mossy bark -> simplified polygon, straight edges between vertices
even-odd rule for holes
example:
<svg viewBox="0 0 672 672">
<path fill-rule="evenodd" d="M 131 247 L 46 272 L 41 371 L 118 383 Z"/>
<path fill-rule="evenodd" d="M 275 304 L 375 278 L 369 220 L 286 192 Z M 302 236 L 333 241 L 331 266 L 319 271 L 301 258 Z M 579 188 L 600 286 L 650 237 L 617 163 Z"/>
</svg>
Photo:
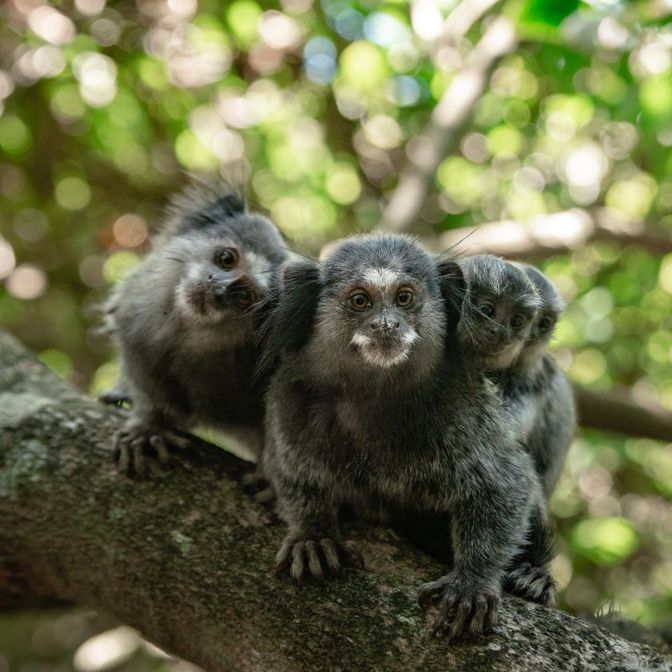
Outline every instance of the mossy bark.
<svg viewBox="0 0 672 672">
<path fill-rule="evenodd" d="M 250 466 L 214 446 L 200 444 L 171 470 L 140 482 L 117 475 L 112 462 L 111 439 L 123 412 L 100 406 L 56 378 L 9 336 L 0 334 L 0 604 L 58 599 L 90 606 L 137 628 L 153 643 L 210 671 L 313 672 L 319 670 L 358 672 L 369 670 L 443 672 L 447 670 L 672 670 L 672 659 L 651 648 L 627 642 L 594 625 L 557 611 L 505 598 L 497 634 L 485 640 L 451 645 L 431 637 L 427 618 L 416 604 L 416 586 L 441 574 L 443 568 L 384 529 L 368 529 L 358 534 L 367 564 L 367 571 L 346 570 L 341 578 L 319 585 L 298 586 L 269 572 L 284 527 L 244 492 L 240 479 Z"/>
</svg>

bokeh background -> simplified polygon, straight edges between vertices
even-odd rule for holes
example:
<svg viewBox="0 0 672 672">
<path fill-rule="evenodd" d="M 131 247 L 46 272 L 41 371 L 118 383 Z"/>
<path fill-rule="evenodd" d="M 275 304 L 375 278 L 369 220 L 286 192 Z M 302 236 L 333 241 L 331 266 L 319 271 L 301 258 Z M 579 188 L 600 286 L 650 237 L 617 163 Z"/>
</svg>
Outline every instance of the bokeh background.
<svg viewBox="0 0 672 672">
<path fill-rule="evenodd" d="M 388 207 L 399 183 L 417 176 L 432 130 L 450 136 L 436 171 L 424 176 L 422 205 L 407 228 L 438 248 L 485 222 L 509 222 L 480 228 L 459 246 L 466 253 L 504 245 L 509 255 L 537 263 L 555 281 L 569 305 L 552 347 L 572 381 L 596 392 L 626 388 L 631 401 L 672 410 L 672 1 L 474 0 L 285 0 L 281 2 L 193 0 L 77 0 L 71 1 L 5 0 L 0 6 L 0 323 L 36 351 L 49 368 L 92 394 L 115 382 L 116 366 L 108 344 L 97 332 L 97 307 L 109 289 L 143 254 L 169 195 L 186 182 L 185 172 L 216 170 L 245 158 L 251 167 L 250 202 L 269 213 L 293 246 L 310 254 L 341 235 L 370 230 L 396 214 Z M 610 603 L 630 619 L 663 627 L 672 620 L 672 452 L 668 443 L 582 429 L 551 505 L 561 538 L 556 568 L 563 609 L 587 615 Z M 191 669 L 183 662 L 168 660 L 131 631 L 88 612 L 77 610 L 0 614 L 0 672 L 19 670 Z M 472 105 L 458 77 L 473 68 L 483 76 Z M 442 128 L 435 109 L 441 100 L 444 112 L 462 108 L 463 122 Z M 489 32 L 494 52 L 481 42 Z M 521 231 L 537 242 L 518 241 Z"/>
</svg>

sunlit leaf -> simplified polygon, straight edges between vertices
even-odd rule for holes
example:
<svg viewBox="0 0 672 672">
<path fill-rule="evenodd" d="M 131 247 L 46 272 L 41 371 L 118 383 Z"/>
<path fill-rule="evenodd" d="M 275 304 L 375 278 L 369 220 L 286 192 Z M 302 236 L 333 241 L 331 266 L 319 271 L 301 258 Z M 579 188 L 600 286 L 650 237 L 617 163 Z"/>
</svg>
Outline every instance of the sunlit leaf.
<svg viewBox="0 0 672 672">
<path fill-rule="evenodd" d="M 559 26 L 566 18 L 578 8 L 580 4 L 580 0 L 525 0 L 520 16 L 520 21 L 525 24 L 540 24 L 555 27 Z"/>
</svg>

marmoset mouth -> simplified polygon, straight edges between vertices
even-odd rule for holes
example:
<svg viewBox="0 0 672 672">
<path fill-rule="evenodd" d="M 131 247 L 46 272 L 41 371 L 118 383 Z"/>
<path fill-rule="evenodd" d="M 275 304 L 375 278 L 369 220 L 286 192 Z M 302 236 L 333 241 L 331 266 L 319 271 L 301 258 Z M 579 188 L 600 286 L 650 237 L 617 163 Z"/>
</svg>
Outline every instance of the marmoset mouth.
<svg viewBox="0 0 672 672">
<path fill-rule="evenodd" d="M 502 343 L 493 344 L 485 342 L 478 345 L 479 349 L 485 354 L 494 356 L 502 354 L 506 352 L 512 345 L 508 343 L 500 344 Z"/>
<path fill-rule="evenodd" d="M 226 289 L 226 299 L 229 306 L 239 308 L 243 310 L 249 308 L 261 299 L 260 293 L 252 285 L 247 279 L 241 279 L 230 284 Z"/>
<path fill-rule="evenodd" d="M 411 349 L 410 344 L 407 340 L 396 336 L 385 336 L 381 335 L 371 336 L 356 334 L 352 339 L 351 344 L 363 360 L 368 364 L 384 368 L 389 368 L 407 360 Z"/>
<path fill-rule="evenodd" d="M 185 295 L 186 300 L 190 307 L 198 314 L 203 315 L 226 308 L 227 306 L 224 292 L 204 283 L 195 283 L 186 288 Z"/>
<path fill-rule="evenodd" d="M 258 302 L 260 298 L 258 292 L 246 285 L 237 282 L 225 287 L 215 286 L 205 283 L 197 283 L 187 288 L 184 294 L 188 305 L 198 314 L 204 316 L 210 313 L 228 311 L 245 311 Z"/>
</svg>

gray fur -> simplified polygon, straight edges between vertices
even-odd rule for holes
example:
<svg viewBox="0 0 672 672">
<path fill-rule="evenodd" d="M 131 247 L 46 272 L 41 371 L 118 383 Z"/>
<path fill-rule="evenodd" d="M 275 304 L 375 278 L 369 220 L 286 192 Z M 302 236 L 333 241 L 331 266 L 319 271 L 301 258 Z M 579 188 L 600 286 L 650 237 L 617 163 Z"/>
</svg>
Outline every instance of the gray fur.
<svg viewBox="0 0 672 672">
<path fill-rule="evenodd" d="M 485 371 L 501 370 L 511 365 L 520 355 L 525 345 L 540 307 L 541 302 L 533 283 L 523 270 L 499 258 L 489 255 L 478 255 L 460 260 L 467 286 L 467 291 L 458 328 L 458 337 L 473 365 Z M 491 307 L 493 315 L 485 314 L 485 307 Z M 514 320 L 521 320 L 519 325 Z"/>
<path fill-rule="evenodd" d="M 542 272 L 532 266 L 519 264 L 533 282 L 542 302 L 528 339 L 518 359 L 510 369 L 500 374 L 500 385 L 515 415 L 528 418 L 526 434 L 526 445 L 534 459 L 537 470 L 541 477 L 546 497 L 550 498 L 562 470 L 577 425 L 574 397 L 569 383 L 552 356 L 546 353 L 546 348 L 552 337 L 554 328 L 564 308 L 564 304 L 554 286 Z"/>
<path fill-rule="evenodd" d="M 509 263 L 495 257 L 481 255 L 464 260 L 462 264 L 468 284 L 468 299 L 462 312 L 458 333 L 470 350 L 472 363 L 476 370 L 485 370 L 499 386 L 520 440 L 532 457 L 543 486 L 545 500 L 549 498 L 560 474 L 576 425 L 573 399 L 568 382 L 553 359 L 545 351 L 556 322 L 563 308 L 563 303 L 552 284 L 539 270 L 527 265 Z M 515 561 L 505 583 L 506 590 L 536 601 L 551 600 L 554 590 L 549 564 L 554 554 L 546 501 L 539 500 L 536 505 L 537 523 L 527 545 Z M 502 345 L 505 349 L 508 342 L 510 357 L 492 357 L 490 352 L 478 352 L 486 341 L 490 324 L 477 311 L 479 303 L 484 297 L 495 305 L 496 320 L 504 326 L 525 302 L 537 307 L 524 329 L 503 331 Z"/>
<path fill-rule="evenodd" d="M 522 440 L 533 457 L 547 497 L 551 495 L 560 473 L 575 430 L 576 422 L 573 398 L 569 384 L 551 356 L 545 352 L 564 305 L 554 286 L 542 272 L 529 265 L 512 263 L 487 255 L 479 255 L 462 260 L 461 264 L 467 280 L 467 296 L 458 327 L 458 336 L 468 350 L 471 362 L 476 369 L 487 371 L 500 386 L 513 417 L 518 426 Z M 502 326 L 499 343 L 503 355 L 492 355 L 487 347 L 493 321 L 479 313 L 478 306 L 483 299 L 495 305 L 497 327 Z M 523 305 L 536 306 L 534 312 L 523 328 L 516 330 L 505 327 L 514 314 L 521 311 Z"/>
<path fill-rule="evenodd" d="M 224 182 L 219 184 L 192 186 L 172 200 L 167 226 L 156 239 L 154 249 L 115 289 L 107 305 L 108 326 L 119 352 L 123 380 L 133 404 L 131 414 L 116 442 L 121 468 L 142 472 L 148 451 L 166 460 L 168 444 L 185 445 L 185 441 L 176 430 L 186 430 L 197 424 L 262 432 L 263 408 L 261 386 L 253 377 L 257 354 L 255 335 L 264 302 L 273 292 L 276 272 L 286 256 L 282 239 L 270 220 L 248 212 L 240 193 Z"/>
<path fill-rule="evenodd" d="M 527 539 L 533 502 L 542 495 L 530 458 L 518 445 L 496 386 L 483 375 L 472 375 L 459 344 L 446 338 L 460 317 L 451 307 L 461 275 L 456 263 L 435 264 L 413 240 L 403 236 L 371 235 L 345 239 L 323 262 L 287 268 L 284 291 L 272 320 L 288 324 L 300 307 L 292 337 L 270 358 L 280 363 L 267 393 L 265 466 L 278 496 L 279 512 L 290 528 L 275 561 L 279 571 L 288 568 L 295 579 L 337 572 L 343 563 L 360 563 L 357 553 L 340 535 L 337 514 L 345 503 L 356 511 L 442 514 L 447 522 L 442 532 L 454 551 L 454 570 L 421 589 L 421 603 L 438 602 L 439 614 L 435 628 L 451 637 L 465 632 L 484 633 L 494 626 L 504 573 Z M 373 303 L 363 311 L 354 309 L 351 297 L 364 289 Z M 408 307 L 399 307 L 401 289 L 410 289 L 415 297 Z"/>
</svg>

